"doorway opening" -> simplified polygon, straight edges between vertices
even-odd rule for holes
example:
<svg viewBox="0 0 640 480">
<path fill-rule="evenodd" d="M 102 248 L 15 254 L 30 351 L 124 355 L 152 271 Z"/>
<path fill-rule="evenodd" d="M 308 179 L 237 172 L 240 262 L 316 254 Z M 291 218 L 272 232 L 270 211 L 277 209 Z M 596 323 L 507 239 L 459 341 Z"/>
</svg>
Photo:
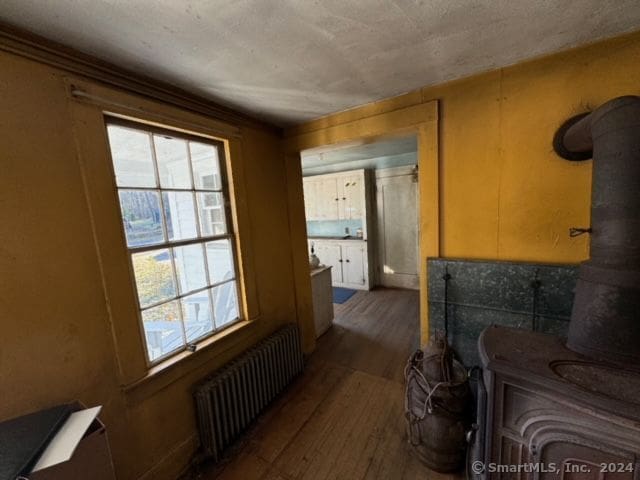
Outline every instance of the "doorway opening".
<svg viewBox="0 0 640 480">
<path fill-rule="evenodd" d="M 365 139 L 305 150 L 301 154 L 308 251 L 317 258 L 320 264 L 330 268 L 331 285 L 333 289 L 342 289 L 336 297 L 344 297 L 344 290 L 370 290 L 376 287 L 419 289 L 419 271 L 418 162 L 418 135 L 413 134 L 375 139 Z"/>
</svg>

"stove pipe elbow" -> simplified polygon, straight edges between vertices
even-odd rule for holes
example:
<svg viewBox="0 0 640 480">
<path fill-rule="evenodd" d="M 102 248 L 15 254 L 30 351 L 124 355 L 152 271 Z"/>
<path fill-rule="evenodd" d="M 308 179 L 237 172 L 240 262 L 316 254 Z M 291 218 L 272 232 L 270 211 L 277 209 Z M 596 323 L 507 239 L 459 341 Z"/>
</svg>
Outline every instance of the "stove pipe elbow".
<svg viewBox="0 0 640 480">
<path fill-rule="evenodd" d="M 556 133 L 553 143 L 556 153 L 567 160 L 580 161 L 593 158 L 590 259 L 580 265 L 579 274 L 568 337 L 567 346 L 576 352 L 603 360 L 640 366 L 640 96 L 624 96 L 609 101 L 592 112 L 576 116 L 564 123 Z"/>
</svg>

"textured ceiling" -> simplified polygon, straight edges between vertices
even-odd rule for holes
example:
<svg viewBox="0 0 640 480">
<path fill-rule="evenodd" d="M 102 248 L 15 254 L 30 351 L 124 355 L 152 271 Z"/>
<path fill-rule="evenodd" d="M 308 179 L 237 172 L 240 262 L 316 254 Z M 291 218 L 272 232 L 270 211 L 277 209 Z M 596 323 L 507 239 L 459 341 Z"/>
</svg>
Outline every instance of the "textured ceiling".
<svg viewBox="0 0 640 480">
<path fill-rule="evenodd" d="M 1 20 L 125 67 L 176 85 L 200 95 L 280 125 L 290 125 L 361 104 L 400 94 L 427 85 L 447 81 L 640 28 L 640 1 L 634 0 L 234 0 L 4 0 L 0 1 Z"/>
</svg>

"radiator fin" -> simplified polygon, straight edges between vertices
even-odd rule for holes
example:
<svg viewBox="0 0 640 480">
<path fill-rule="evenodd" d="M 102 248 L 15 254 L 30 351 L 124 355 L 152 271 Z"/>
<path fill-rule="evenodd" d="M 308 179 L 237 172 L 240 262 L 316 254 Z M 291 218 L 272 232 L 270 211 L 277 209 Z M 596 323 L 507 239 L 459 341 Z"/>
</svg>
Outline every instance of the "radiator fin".
<svg viewBox="0 0 640 480">
<path fill-rule="evenodd" d="M 292 324 L 284 327 L 211 375 L 196 387 L 195 400 L 202 449 L 204 454 L 218 461 L 226 448 L 232 444 L 271 401 L 303 370 L 304 364 L 298 328 Z"/>
</svg>

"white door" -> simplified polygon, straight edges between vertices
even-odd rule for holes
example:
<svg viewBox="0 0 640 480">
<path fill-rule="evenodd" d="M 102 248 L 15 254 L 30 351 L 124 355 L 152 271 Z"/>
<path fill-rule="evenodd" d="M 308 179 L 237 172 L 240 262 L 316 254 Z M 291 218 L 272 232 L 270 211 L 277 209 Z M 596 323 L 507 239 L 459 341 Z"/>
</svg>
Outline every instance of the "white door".
<svg viewBox="0 0 640 480">
<path fill-rule="evenodd" d="M 343 265 L 340 245 L 332 242 L 315 242 L 315 251 L 320 261 L 320 263 L 331 267 L 332 284 L 343 283 L 343 276 L 342 265 Z"/>
<path fill-rule="evenodd" d="M 418 217 L 418 189 L 417 172 L 405 167 L 380 170 L 376 172 L 378 241 L 379 250 L 378 255 L 379 282 L 384 286 L 417 289 L 419 288 Z"/>
<path fill-rule="evenodd" d="M 343 276 L 343 280 L 345 284 L 358 285 L 365 285 L 365 250 L 361 242 L 358 242 L 353 244 L 342 244 Z"/>
</svg>

